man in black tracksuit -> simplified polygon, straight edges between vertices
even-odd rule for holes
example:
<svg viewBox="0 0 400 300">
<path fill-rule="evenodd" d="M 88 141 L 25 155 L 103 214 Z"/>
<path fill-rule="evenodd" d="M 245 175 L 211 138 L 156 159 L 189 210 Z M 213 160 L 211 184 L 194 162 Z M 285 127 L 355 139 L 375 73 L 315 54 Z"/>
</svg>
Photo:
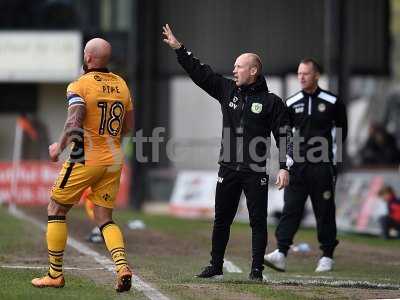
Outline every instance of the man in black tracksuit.
<svg viewBox="0 0 400 300">
<path fill-rule="evenodd" d="M 294 133 L 294 164 L 290 171 L 290 183 L 284 192 L 284 208 L 276 232 L 278 249 L 265 256 L 265 264 L 280 271 L 284 271 L 286 267 L 286 258 L 289 248 L 293 242 L 293 238 L 299 227 L 307 197 L 310 196 L 317 224 L 318 240 L 323 253 L 315 272 L 331 271 L 333 264 L 333 252 L 338 243 L 336 238 L 335 203 L 334 199 L 336 174 L 335 163 L 336 141 L 343 142 L 347 134 L 347 123 L 346 110 L 343 102 L 336 96 L 318 87 L 318 81 L 320 74 L 320 67 L 313 59 L 305 59 L 299 64 L 298 77 L 302 90 L 286 100 Z"/>
<path fill-rule="evenodd" d="M 189 52 L 177 41 L 168 25 L 164 29 L 165 42 L 176 51 L 178 61 L 195 83 L 220 103 L 223 117 L 223 128 L 218 178 L 216 190 L 215 207 L 215 217 L 212 238 L 211 264 L 207 267 L 197 276 L 203 278 L 220 278 L 222 274 L 223 261 L 226 247 L 229 239 L 230 227 L 233 221 L 238 207 L 240 196 L 243 190 L 246 196 L 252 234 L 252 268 L 249 278 L 253 280 L 262 280 L 263 260 L 267 243 L 267 233 L 266 220 L 267 216 L 268 178 L 266 171 L 266 163 L 269 150 L 269 139 L 271 130 L 281 150 L 280 170 L 277 181 L 278 188 L 282 188 L 288 184 L 288 174 L 286 162 L 287 149 L 290 149 L 290 143 L 286 143 L 287 139 L 291 134 L 289 117 L 286 107 L 280 98 L 269 92 L 264 78 L 261 74 L 261 61 L 257 55 L 249 53 L 243 54 L 237 58 L 234 68 L 234 80 L 227 79 L 213 72 L 210 66 L 203 64 Z"/>
</svg>

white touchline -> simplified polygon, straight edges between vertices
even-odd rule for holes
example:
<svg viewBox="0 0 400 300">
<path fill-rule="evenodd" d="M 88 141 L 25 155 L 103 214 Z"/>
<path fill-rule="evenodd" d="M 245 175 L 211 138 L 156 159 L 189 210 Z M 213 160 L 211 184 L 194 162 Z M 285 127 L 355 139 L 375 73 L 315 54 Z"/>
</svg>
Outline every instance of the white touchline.
<svg viewBox="0 0 400 300">
<path fill-rule="evenodd" d="M 226 259 L 224 259 L 223 267 L 225 268 L 227 272 L 232 273 L 242 273 L 242 270 L 232 262 Z"/>
<path fill-rule="evenodd" d="M 35 266 L 17 265 L 0 265 L 0 268 L 19 269 L 46 269 L 49 267 L 47 266 Z M 63 269 L 68 270 L 79 270 L 83 271 L 100 270 L 107 270 L 103 267 L 91 268 L 71 267 L 63 267 Z"/>
<path fill-rule="evenodd" d="M 86 255 L 91 257 L 101 265 L 107 270 L 114 273 L 114 264 L 112 260 L 106 257 L 91 249 L 84 244 L 78 241 L 71 237 L 68 237 L 67 244 L 79 252 Z M 136 275 L 132 275 L 132 285 L 136 290 L 141 292 L 148 298 L 152 300 L 169 300 L 169 298 L 162 294 L 162 293 L 145 282 Z M 42 229 L 44 232 L 46 229 L 46 224 L 43 223 L 27 215 L 13 205 L 9 205 L 9 213 L 17 218 L 28 221 Z"/>
<path fill-rule="evenodd" d="M 312 279 L 283 279 L 277 280 L 271 279 L 265 276 L 264 277 L 264 282 L 268 284 L 279 285 L 291 285 L 298 286 L 296 285 L 319 286 L 339 287 L 350 288 L 375 289 L 400 290 L 400 285 L 396 284 L 380 283 L 367 281 L 345 280 L 338 279 L 334 280 Z"/>
<path fill-rule="evenodd" d="M 264 273 L 263 275 L 263 281 L 269 280 L 268 279 L 268 278 Z"/>
<path fill-rule="evenodd" d="M 279 285 L 300 285 L 319 286 L 340 287 L 353 288 L 376 289 L 384 289 L 393 290 L 400 289 L 400 285 L 394 284 L 382 283 L 358 280 L 360 281 L 346 279 L 342 279 L 336 278 L 332 276 L 311 276 L 295 275 L 291 275 L 284 279 L 273 279 L 273 276 L 270 274 L 266 275 L 263 275 L 263 281 L 268 284 Z M 294 279 L 296 278 L 303 278 L 301 279 Z"/>
<path fill-rule="evenodd" d="M 338 279 L 332 276 L 322 276 L 306 275 L 291 275 L 291 277 L 294 277 L 308 279 Z"/>
</svg>

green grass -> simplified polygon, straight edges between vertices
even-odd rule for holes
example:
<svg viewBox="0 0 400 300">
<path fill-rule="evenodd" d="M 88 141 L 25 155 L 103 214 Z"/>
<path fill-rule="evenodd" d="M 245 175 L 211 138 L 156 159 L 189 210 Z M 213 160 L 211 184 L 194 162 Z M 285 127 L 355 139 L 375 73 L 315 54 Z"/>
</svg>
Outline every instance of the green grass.
<svg viewBox="0 0 400 300">
<path fill-rule="evenodd" d="M 42 276 L 43 274 L 36 271 L 0 269 L 0 280 L 1 284 L 0 295 L 0 299 L 5 299 L 9 300 L 18 299 L 27 299 L 36 300 L 53 299 L 64 300 L 71 299 L 99 300 L 114 299 L 132 299 L 132 294 L 117 295 L 114 291 L 109 288 L 97 285 L 92 281 L 85 278 L 81 278 L 70 275 L 68 275 L 68 280 L 66 286 L 58 289 L 50 288 L 39 289 L 32 286 L 31 287 L 30 280 L 35 277 Z M 135 299 L 144 299 L 138 292 Z"/>
<path fill-rule="evenodd" d="M 29 252 L 29 250 L 36 246 L 38 241 L 38 237 L 41 236 L 41 240 L 43 241 L 43 235 L 39 229 L 32 225 L 28 223 L 23 222 L 9 215 L 5 207 L 0 206 L 0 262 L 7 260 L 8 254 L 16 255 L 22 255 Z"/>
<path fill-rule="evenodd" d="M 135 269 L 146 281 L 154 283 L 160 290 L 175 299 L 228 299 L 232 298 L 239 299 L 310 299 L 310 295 L 304 296 L 295 291 L 277 290 L 265 285 L 251 282 L 246 279 L 249 272 L 250 254 L 250 229 L 248 224 L 239 223 L 233 225 L 231 238 L 243 241 L 238 249 L 228 249 L 239 255 L 227 253 L 229 257 L 245 271 L 241 274 L 234 274 L 224 273 L 224 282 L 215 282 L 193 278 L 194 274 L 200 271 L 201 267 L 205 266 L 209 262 L 210 240 L 212 225 L 212 220 L 188 220 L 164 216 L 147 215 L 124 210 L 115 212 L 114 217 L 115 221 L 123 227 L 125 234 L 136 233 L 126 228 L 126 224 L 133 219 L 141 219 L 146 225 L 146 229 L 172 236 L 179 241 L 175 248 L 183 248 L 188 241 L 196 245 L 197 252 L 195 256 L 189 254 L 184 256 L 174 255 L 161 250 L 158 256 L 145 253 L 138 256 L 133 252 L 128 253 Z M 72 213 L 82 220 L 87 218 L 81 210 L 77 210 Z M 243 257 L 243 252 L 249 251 L 249 257 Z M 313 292 L 313 288 L 307 288 L 307 291 Z"/>
<path fill-rule="evenodd" d="M 400 239 L 385 240 L 377 236 L 361 235 L 359 235 L 351 233 L 342 233 L 339 235 L 342 240 L 350 241 L 352 243 L 366 245 L 382 248 L 397 250 L 400 246 Z"/>
<path fill-rule="evenodd" d="M 338 239 L 341 241 L 348 241 L 354 244 L 366 245 L 374 247 L 389 249 L 398 249 L 400 246 L 400 239 L 385 240 L 377 236 L 358 234 L 353 233 L 339 232 L 338 235 Z M 296 235 L 296 240 L 301 241 L 312 242 L 316 242 L 317 238 L 316 231 L 315 229 L 308 228 L 306 229 L 301 229 Z M 273 233 L 276 227 L 271 226 L 269 232 Z"/>
<path fill-rule="evenodd" d="M 350 289 L 341 289 L 317 286 L 280 286 L 254 283 L 247 280 L 251 261 L 250 241 L 251 235 L 248 224 L 236 223 L 232 226 L 231 237 L 226 256 L 243 270 L 243 274 L 232 274 L 226 273 L 222 282 L 197 279 L 192 276 L 208 263 L 211 243 L 212 220 L 187 220 L 164 216 L 147 215 L 126 210 L 115 212 L 115 222 L 121 225 L 127 242 L 128 259 L 132 264 L 135 272 L 143 279 L 172 299 L 192 300 L 209 299 L 338 299 L 362 299 L 352 294 Z M 399 241 L 386 241 L 366 236 L 342 234 L 338 238 L 344 242 L 338 247 L 336 270 L 326 275 L 336 279 L 365 280 L 375 282 L 400 284 L 400 266 L 390 266 L 389 261 L 400 261 L 400 254 L 396 256 Z M 67 286 L 63 289 L 51 290 L 38 290 L 31 287 L 29 283 L 30 279 L 39 272 L 0 269 L 0 283 L 5 286 L 0 293 L 0 299 L 24 299 L 27 294 L 30 299 L 47 299 L 68 297 L 69 299 L 112 299 L 117 296 L 110 287 L 96 283 L 85 277 L 77 277 L 77 275 L 67 271 Z M 4 210 L 0 209 L 0 251 L 6 257 L 13 254 L 22 245 L 30 247 L 40 244 L 44 244 L 43 233 L 29 225 L 8 216 Z M 266 269 L 264 273 L 272 280 L 293 279 L 299 276 L 312 278 L 316 276 L 314 269 L 319 254 L 315 230 L 299 230 L 295 242 L 308 242 L 313 250 L 312 254 L 290 254 L 288 260 L 288 273 L 279 273 Z M 69 222 L 78 226 L 87 218 L 83 210 L 74 208 L 68 218 Z M 133 219 L 141 219 L 146 225 L 146 230 L 129 230 L 126 223 Z M 374 251 L 384 251 L 394 256 L 389 260 L 374 261 L 369 255 L 375 255 Z M 129 295 L 135 299 L 144 299 L 143 293 L 133 292 Z M 91 245 L 100 253 L 105 254 L 103 245 Z M 269 227 L 270 240 L 273 240 L 274 227 Z M 71 229 L 71 234 L 76 238 L 84 238 L 79 236 Z M 351 246 L 350 255 L 346 248 Z M 90 221 L 86 226 L 90 228 Z M 90 290 L 100 291 L 95 293 Z"/>
<path fill-rule="evenodd" d="M 43 276 L 45 270 L 28 270 L 0 268 L 0 299 L 5 299 L 9 300 L 16 299 L 35 299 L 39 300 L 54 299 L 83 299 L 87 300 L 114 299 L 146 299 L 141 292 L 133 291 L 129 294 L 119 295 L 112 289 L 112 283 L 106 286 L 95 284 L 91 279 L 74 276 L 70 271 L 66 271 L 66 286 L 61 289 L 40 289 L 32 287 L 30 282 L 32 278 Z M 6 208 L 0 206 L 0 263 L 6 265 L 15 258 L 19 258 L 32 254 L 32 249 L 43 248 L 43 255 L 45 255 L 45 242 L 43 232 L 35 226 L 17 219 L 8 214 Z"/>
<path fill-rule="evenodd" d="M 116 212 L 116 221 L 123 225 L 132 219 L 140 219 L 144 221 L 148 229 L 162 232 L 178 237 L 182 242 L 190 240 L 199 247 L 194 261 L 193 256 L 181 257 L 166 256 L 161 252 L 159 256 L 153 257 L 148 261 L 145 257 L 141 257 L 139 264 L 154 271 L 160 278 L 158 284 L 162 289 L 171 291 L 177 296 L 181 295 L 175 285 L 196 283 L 196 279 L 191 278 L 200 268 L 209 262 L 210 238 L 212 227 L 212 221 L 183 220 L 164 216 L 152 216 L 124 211 Z M 220 288 L 227 294 L 234 291 L 240 293 L 244 292 L 261 298 L 282 299 L 345 298 L 346 290 L 341 292 L 334 288 L 313 286 L 303 287 L 297 291 L 278 290 L 262 285 L 252 284 L 246 280 L 251 259 L 250 254 L 250 229 L 248 224 L 237 223 L 232 226 L 230 245 L 228 243 L 227 257 L 243 270 L 243 274 L 225 274 L 225 279 Z M 400 284 L 400 268 L 382 264 L 382 261 L 371 262 L 365 257 L 354 252 L 354 257 L 347 255 L 346 250 L 338 247 L 336 271 L 324 275 L 331 276 L 338 279 L 358 281 L 367 280 L 373 283 L 387 283 Z M 285 273 L 279 273 L 266 269 L 265 273 L 269 275 L 271 279 L 279 280 L 296 278 L 296 276 L 313 277 L 317 275 L 314 271 L 319 254 L 313 258 L 309 255 L 291 254 L 288 260 L 289 270 Z M 394 250 L 399 241 L 386 241 L 370 237 L 345 234 L 340 234 L 339 239 L 356 245 L 367 246 L 378 249 Z M 315 230 L 311 229 L 300 230 L 296 238 L 296 242 L 306 242 L 311 244 L 315 252 L 319 253 Z M 275 229 L 272 225 L 269 229 L 269 233 L 272 238 Z M 191 299 L 189 289 L 183 298 Z"/>
</svg>

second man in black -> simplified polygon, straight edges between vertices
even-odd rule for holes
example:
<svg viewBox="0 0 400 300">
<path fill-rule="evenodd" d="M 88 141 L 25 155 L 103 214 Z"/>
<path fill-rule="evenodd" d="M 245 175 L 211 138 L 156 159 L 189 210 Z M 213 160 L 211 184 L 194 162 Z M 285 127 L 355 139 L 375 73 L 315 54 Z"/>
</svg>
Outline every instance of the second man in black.
<svg viewBox="0 0 400 300">
<path fill-rule="evenodd" d="M 342 143 L 347 135 L 347 119 L 345 106 L 341 99 L 329 92 L 321 89 L 317 84 L 321 73 L 319 65 L 312 59 L 305 59 L 300 62 L 298 69 L 298 80 L 303 89 L 286 100 L 294 133 L 294 164 L 291 169 L 290 184 L 284 191 L 284 208 L 276 232 L 278 247 L 275 251 L 265 256 L 265 264 L 280 271 L 286 271 L 286 257 L 289 249 L 293 242 L 293 238 L 299 227 L 302 218 L 306 200 L 309 195 L 316 219 L 318 238 L 322 255 L 315 270 L 317 272 L 331 271 L 333 267 L 333 252 L 338 243 L 336 237 L 337 233 L 335 215 L 335 192 L 336 170 L 338 143 Z"/>
</svg>

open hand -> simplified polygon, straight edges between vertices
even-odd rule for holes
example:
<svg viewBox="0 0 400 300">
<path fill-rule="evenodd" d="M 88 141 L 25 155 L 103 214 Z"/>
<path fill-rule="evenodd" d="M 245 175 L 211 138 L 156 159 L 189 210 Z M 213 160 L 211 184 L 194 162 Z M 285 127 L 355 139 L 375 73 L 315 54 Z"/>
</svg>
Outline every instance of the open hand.
<svg viewBox="0 0 400 300">
<path fill-rule="evenodd" d="M 56 162 L 58 161 L 58 157 L 60 153 L 59 145 L 58 143 L 54 143 L 50 145 L 48 149 L 49 149 L 49 153 L 50 159 L 52 162 Z"/>
<path fill-rule="evenodd" d="M 180 48 L 181 47 L 181 43 L 177 40 L 168 24 L 167 23 L 164 27 L 163 25 L 163 34 L 164 38 L 163 41 L 167 44 L 173 49 L 175 50 Z"/>
<path fill-rule="evenodd" d="M 289 184 L 289 173 L 287 170 L 283 169 L 279 170 L 275 184 L 278 188 L 280 190 L 285 187 Z"/>
</svg>

